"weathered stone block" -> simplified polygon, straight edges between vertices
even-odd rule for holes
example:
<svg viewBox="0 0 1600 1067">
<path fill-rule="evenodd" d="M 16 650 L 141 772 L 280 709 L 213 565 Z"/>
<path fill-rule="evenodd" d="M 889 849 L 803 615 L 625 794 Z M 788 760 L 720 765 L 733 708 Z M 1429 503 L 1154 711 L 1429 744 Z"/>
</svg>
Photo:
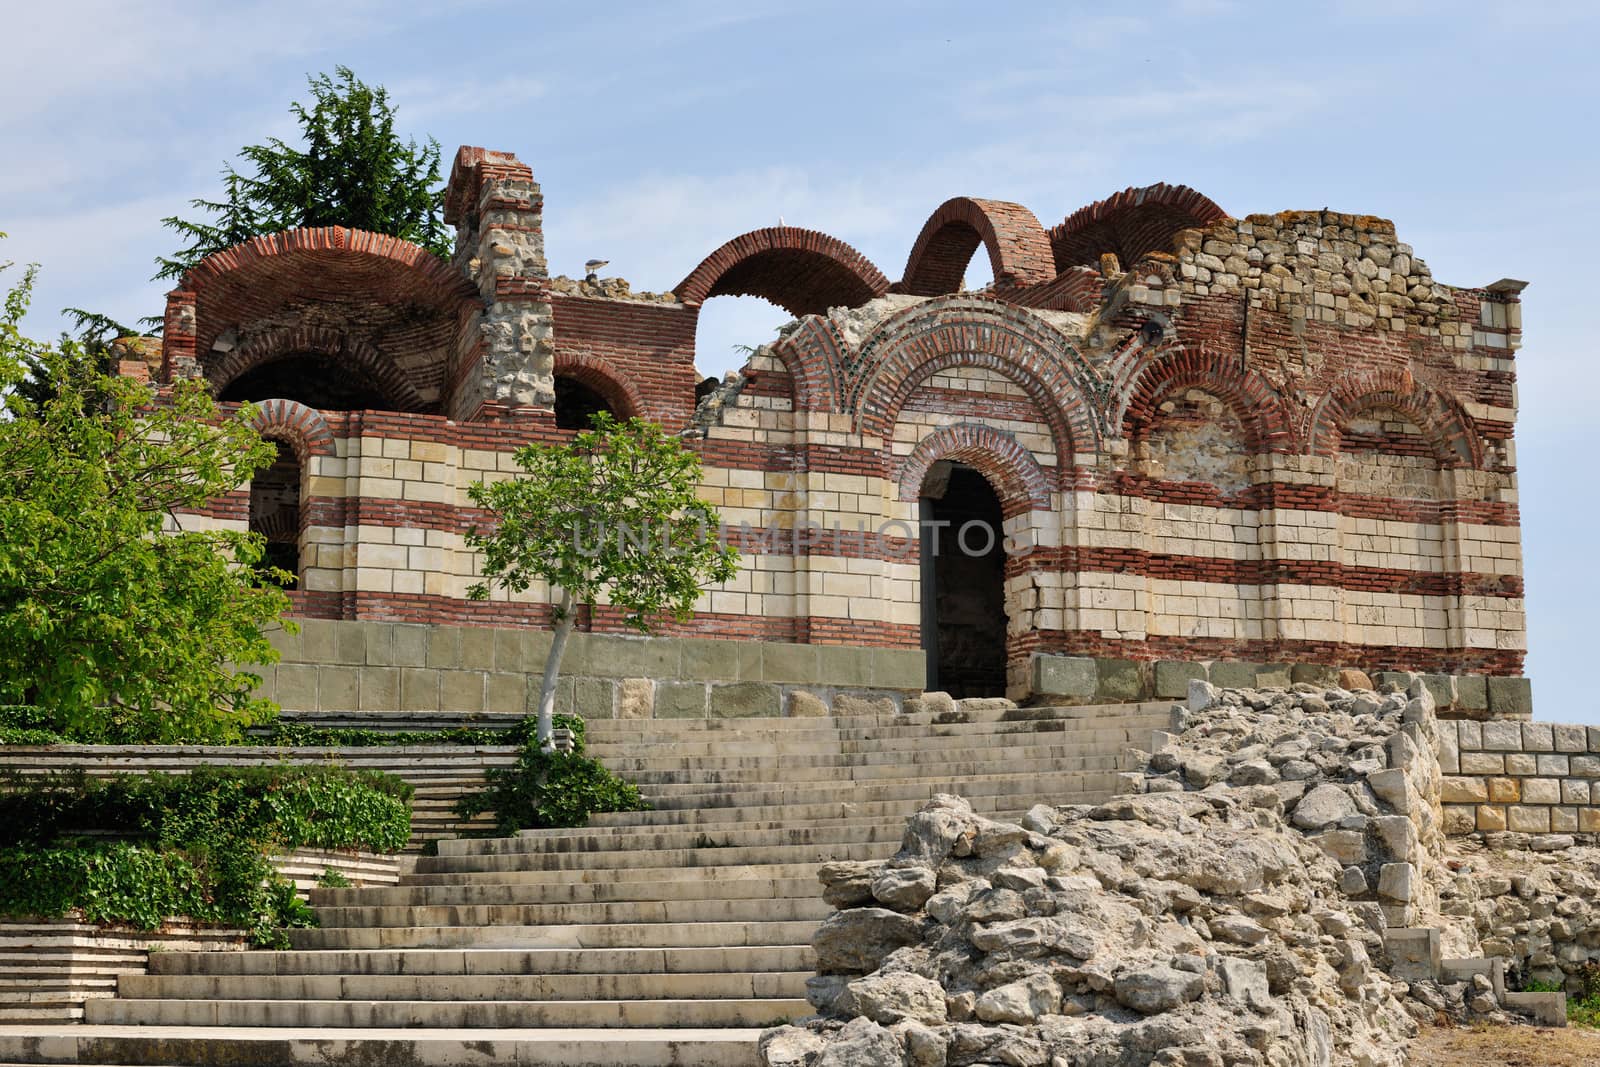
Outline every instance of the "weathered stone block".
<svg viewBox="0 0 1600 1067">
<path fill-rule="evenodd" d="M 1481 723 L 1473 721 L 1461 720 L 1454 723 L 1460 749 L 1464 752 L 1482 749 L 1482 730 Z"/>
<path fill-rule="evenodd" d="M 1440 721 L 1434 747 L 1436 757 L 1440 764 L 1441 772 L 1445 774 L 1458 774 L 1460 767 L 1460 754 L 1458 736 L 1454 722 Z"/>
<path fill-rule="evenodd" d="M 301 652 L 304 663 L 321 664 L 331 664 L 339 662 L 338 654 L 336 625 L 333 621 L 321 619 L 302 619 L 300 623 Z"/>
<path fill-rule="evenodd" d="M 1507 828 L 1513 832 L 1532 833 L 1550 833 L 1550 808 L 1542 806 L 1512 805 L 1507 808 Z"/>
<path fill-rule="evenodd" d="M 1377 891 L 1381 897 L 1402 903 L 1408 903 L 1414 900 L 1420 887 L 1419 877 L 1415 866 L 1409 862 L 1384 863 L 1380 869 Z"/>
<path fill-rule="evenodd" d="M 1423 674 L 1420 678 L 1433 697 L 1437 708 L 1444 709 L 1452 708 L 1457 700 L 1457 690 L 1454 676 L 1443 674 Z"/>
<path fill-rule="evenodd" d="M 892 649 L 874 649 L 870 655 L 871 675 L 871 684 L 876 687 L 904 690 L 921 690 L 927 682 L 927 666 L 925 653 L 920 650 Z"/>
<path fill-rule="evenodd" d="M 530 684 L 529 676 L 521 673 L 495 672 L 487 675 L 485 710 L 493 712 L 522 712 L 526 710 L 527 695 Z M 531 683 L 536 686 L 540 683 L 537 676 Z"/>
<path fill-rule="evenodd" d="M 707 685 L 695 682 L 662 682 L 657 685 L 655 696 L 655 718 L 705 718 L 707 713 Z"/>
<path fill-rule="evenodd" d="M 1456 686 L 1457 694 L 1456 707 L 1463 711 L 1485 711 L 1489 708 L 1487 692 L 1487 685 L 1485 677 L 1480 675 L 1461 675 L 1456 677 Z"/>
<path fill-rule="evenodd" d="M 625 719 L 645 719 L 653 716 L 655 703 L 656 681 L 646 678 L 624 678 L 617 684 L 615 717 Z"/>
<path fill-rule="evenodd" d="M 1520 780 L 1513 778 L 1489 778 L 1486 784 L 1489 800 L 1493 803 L 1499 804 L 1520 802 L 1522 796 Z"/>
<path fill-rule="evenodd" d="M 1563 754 L 1555 754 L 1540 754 L 1536 756 L 1536 773 L 1542 776 L 1563 777 L 1570 774 L 1570 756 Z"/>
<path fill-rule="evenodd" d="M 1517 753 L 1505 753 L 1505 760 L 1506 774 L 1517 776 L 1531 776 L 1537 774 L 1537 764 L 1535 755 L 1530 753 L 1515 752 Z"/>
<path fill-rule="evenodd" d="M 364 665 L 366 661 L 366 640 L 367 634 L 365 625 L 358 622 L 337 622 L 334 628 L 335 662 L 347 665 Z"/>
<path fill-rule="evenodd" d="M 317 667 L 309 664 L 297 664 L 279 663 L 275 673 L 274 698 L 285 710 L 310 711 L 318 710 L 317 695 Z"/>
<path fill-rule="evenodd" d="M 1587 751 L 1587 728 L 1580 725 L 1556 724 L 1553 729 L 1556 752 L 1571 754 L 1576 753 L 1583 753 Z"/>
<path fill-rule="evenodd" d="M 482 712 L 484 705 L 486 673 L 480 671 L 446 670 L 440 672 L 440 709 L 449 711 Z"/>
<path fill-rule="evenodd" d="M 1095 660 L 1085 657 L 1071 657 L 1036 654 L 1032 657 L 1033 673 L 1033 690 L 1036 695 L 1081 700 L 1093 698 L 1097 690 L 1098 677 Z"/>
<path fill-rule="evenodd" d="M 837 693 L 833 701 L 833 714 L 840 716 L 893 716 L 898 710 L 892 697 L 866 694 Z"/>
<path fill-rule="evenodd" d="M 1097 677 L 1095 699 L 1106 702 L 1129 702 L 1139 700 L 1143 694 L 1144 688 L 1141 665 L 1131 660 L 1108 658 L 1095 658 Z"/>
<path fill-rule="evenodd" d="M 419 668 L 425 666 L 426 656 L 428 626 L 406 624 L 394 626 L 392 633 L 392 665 L 404 668 Z"/>
<path fill-rule="evenodd" d="M 1154 664 L 1154 676 L 1153 697 L 1160 699 L 1187 699 L 1189 682 L 1193 679 L 1208 680 L 1209 674 L 1205 664 L 1197 662 L 1171 661 L 1159 661 Z"/>
<path fill-rule="evenodd" d="M 1526 804 L 1556 804 L 1560 802 L 1560 788 L 1558 780 L 1547 778 L 1528 778 L 1522 780 L 1522 802 Z"/>
<path fill-rule="evenodd" d="M 493 631 L 479 627 L 465 627 L 460 632 L 459 664 L 462 668 L 486 671 L 494 669 L 495 663 Z"/>
<path fill-rule="evenodd" d="M 1521 723 L 1511 722 L 1491 721 L 1482 724 L 1483 747 L 1487 750 L 1505 752 L 1520 752 L 1522 748 Z"/>
<path fill-rule="evenodd" d="M 761 679 L 770 682 L 807 683 L 830 682 L 819 676 L 819 658 L 817 646 L 785 643 L 768 643 L 763 645 Z"/>
<path fill-rule="evenodd" d="M 1370 676 L 1363 671 L 1351 668 L 1340 669 L 1337 678 L 1337 685 L 1341 688 L 1353 691 L 1374 689 L 1374 684 Z"/>
<path fill-rule="evenodd" d="M 1576 807 L 1557 806 L 1550 809 L 1550 825 L 1552 833 L 1574 833 L 1579 831 L 1580 826 L 1579 811 Z"/>
<path fill-rule="evenodd" d="M 1591 801 L 1591 783 L 1586 779 L 1565 778 L 1561 782 L 1562 803 L 1568 805 L 1588 805 Z"/>
<path fill-rule="evenodd" d="M 1220 688 L 1254 688 L 1257 684 L 1257 677 L 1262 665 L 1236 661 L 1216 661 L 1211 664 L 1209 681 Z"/>
<path fill-rule="evenodd" d="M 1552 724 L 1544 722 L 1527 722 L 1521 724 L 1521 729 L 1524 751 L 1537 753 L 1554 751 L 1554 742 Z"/>
<path fill-rule="evenodd" d="M 395 664 L 394 640 L 395 625 L 387 623 L 361 623 L 365 631 L 365 664 L 373 666 L 391 666 Z"/>
<path fill-rule="evenodd" d="M 1600 808 L 1588 807 L 1579 810 L 1579 832 L 1590 833 L 1600 832 Z"/>
<path fill-rule="evenodd" d="M 830 713 L 829 706 L 823 698 L 814 693 L 805 690 L 798 689 L 789 691 L 786 698 L 786 717 L 827 717 Z"/>
<path fill-rule="evenodd" d="M 420 667 L 400 668 L 401 692 L 400 709 L 407 711 L 435 711 L 440 709 L 439 671 Z"/>
<path fill-rule="evenodd" d="M 1476 809 L 1471 806 L 1447 805 L 1443 805 L 1444 832 L 1449 835 L 1462 835 L 1472 833 L 1476 828 Z"/>
<path fill-rule="evenodd" d="M 318 708 L 324 711 L 348 711 L 358 709 L 360 701 L 360 675 L 365 668 L 353 666 L 333 665 L 318 667 Z"/>
<path fill-rule="evenodd" d="M 1330 665 L 1301 663 L 1293 665 L 1290 674 L 1291 682 L 1295 684 L 1307 684 L 1325 687 L 1338 685 L 1339 669 Z"/>
<path fill-rule="evenodd" d="M 282 662 L 293 663 L 299 662 L 303 659 L 302 636 L 300 632 L 290 633 L 288 628 L 281 625 L 263 632 L 270 645 L 279 653 Z"/>
<path fill-rule="evenodd" d="M 761 647 L 759 643 L 723 641 L 700 638 L 686 638 L 681 641 L 680 654 L 680 675 L 683 679 L 711 681 L 734 681 L 752 677 L 759 672 Z M 740 673 L 743 659 L 749 660 L 748 673 Z"/>
<path fill-rule="evenodd" d="M 574 713 L 584 718 L 613 718 L 615 713 L 616 683 L 608 678 L 583 677 L 574 679 L 573 701 Z"/>
<path fill-rule="evenodd" d="M 776 685 L 753 682 L 741 682 L 722 685 L 713 684 L 710 688 L 708 709 L 710 717 L 759 717 L 778 716 L 781 709 L 781 689 Z"/>
<path fill-rule="evenodd" d="M 361 671 L 358 704 L 360 711 L 394 711 L 400 708 L 400 673 L 398 667 L 368 666 Z M 521 711 L 520 704 L 507 710 Z"/>
<path fill-rule="evenodd" d="M 1258 668 L 1255 685 L 1259 688 L 1286 688 L 1292 684 L 1292 669 L 1290 664 L 1265 664 Z"/>
<path fill-rule="evenodd" d="M 1492 676 L 1487 679 L 1489 711 L 1497 717 L 1528 718 L 1532 713 L 1532 701 L 1531 680 L 1525 677 Z"/>
<path fill-rule="evenodd" d="M 1477 751 L 1471 752 L 1464 751 L 1460 755 L 1460 772 L 1465 775 L 1503 774 L 1505 770 L 1504 756 L 1498 753 L 1490 753 Z"/>
<path fill-rule="evenodd" d="M 868 686 L 872 684 L 871 650 L 861 646 L 816 646 L 817 662 L 815 677 L 807 680 L 834 687 L 855 686 Z"/>
<path fill-rule="evenodd" d="M 1503 806 L 1482 805 L 1477 808 L 1477 829 L 1481 832 L 1495 832 L 1504 831 L 1507 826 L 1506 810 Z"/>
<path fill-rule="evenodd" d="M 1600 778 L 1600 756 L 1588 755 L 1584 756 L 1573 756 L 1570 760 L 1570 773 L 1574 776 L 1586 778 Z"/>
<path fill-rule="evenodd" d="M 1392 929 L 1384 932 L 1384 949 L 1389 958 L 1389 972 L 1395 978 L 1410 982 L 1436 980 L 1440 972 L 1442 952 L 1439 931 L 1434 928 L 1416 929 Z"/>
<path fill-rule="evenodd" d="M 1441 799 L 1444 804 L 1476 804 L 1486 802 L 1488 798 L 1487 784 L 1482 778 L 1456 777 L 1443 777 Z"/>
</svg>

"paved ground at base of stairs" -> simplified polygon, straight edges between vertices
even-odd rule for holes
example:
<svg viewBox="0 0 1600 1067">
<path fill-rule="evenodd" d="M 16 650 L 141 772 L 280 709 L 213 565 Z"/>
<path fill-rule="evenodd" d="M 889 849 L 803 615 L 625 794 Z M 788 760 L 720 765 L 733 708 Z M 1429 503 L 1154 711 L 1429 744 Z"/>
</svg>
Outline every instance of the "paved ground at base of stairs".
<svg viewBox="0 0 1600 1067">
<path fill-rule="evenodd" d="M 1476 1067 L 1591 1067 L 1600 1062 L 1600 1031 L 1574 1028 L 1559 1030 L 1528 1027 L 1495 1027 L 1489 1028 L 1426 1028 L 1411 1046 L 1409 1067 L 1460 1067 L 1465 1063 Z"/>
</svg>

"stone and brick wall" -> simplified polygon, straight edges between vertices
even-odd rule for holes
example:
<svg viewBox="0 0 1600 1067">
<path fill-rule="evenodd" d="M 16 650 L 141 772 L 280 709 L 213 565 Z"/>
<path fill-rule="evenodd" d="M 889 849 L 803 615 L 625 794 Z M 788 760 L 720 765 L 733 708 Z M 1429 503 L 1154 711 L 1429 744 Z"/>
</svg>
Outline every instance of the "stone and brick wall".
<svg viewBox="0 0 1600 1067">
<path fill-rule="evenodd" d="M 830 646 L 919 649 L 924 623 L 918 500 L 932 471 L 950 461 L 977 469 L 1000 497 L 1007 543 L 1003 626 L 1010 696 L 1036 696 L 1035 654 L 1135 661 L 1279 663 L 1425 671 L 1439 676 L 1509 678 L 1520 674 L 1525 642 L 1513 427 L 1520 282 L 1466 289 L 1440 285 L 1386 220 L 1324 211 L 1232 218 L 1194 190 L 1156 185 L 1095 204 L 1048 231 L 1022 206 L 957 197 L 932 215 L 896 284 L 840 240 L 787 226 L 752 232 L 717 249 L 670 294 L 633 293 L 623 282 L 549 279 L 542 248 L 542 197 L 529 169 L 510 155 L 467 148 L 457 156 L 447 201 L 460 235 L 455 262 L 423 261 L 391 240 L 347 231 L 306 231 L 259 240 L 198 267 L 171 296 L 163 374 L 205 373 L 223 389 L 242 367 L 305 348 L 380 380 L 394 410 L 337 412 L 282 397 L 258 424 L 293 447 L 302 469 L 299 612 L 311 618 L 543 627 L 547 590 L 478 605 L 464 599 L 476 568 L 461 531 L 485 520 L 465 496 L 470 483 L 512 475 L 511 451 L 527 439 L 556 440 L 552 382 L 564 375 L 593 389 L 619 410 L 683 429 L 705 463 L 703 490 L 746 555 L 740 575 L 703 595 L 693 624 L 669 632 Z M 692 341 L 702 303 L 721 294 L 760 294 L 797 318 L 697 405 Z M 958 268 L 983 245 L 998 280 L 984 293 L 960 293 Z M 250 505 L 244 492 L 184 521 L 244 525 Z M 412 307 L 405 329 L 361 303 Z M 601 633 L 620 626 L 602 604 L 584 626 Z M 342 285 L 341 303 L 314 295 Z"/>
</svg>

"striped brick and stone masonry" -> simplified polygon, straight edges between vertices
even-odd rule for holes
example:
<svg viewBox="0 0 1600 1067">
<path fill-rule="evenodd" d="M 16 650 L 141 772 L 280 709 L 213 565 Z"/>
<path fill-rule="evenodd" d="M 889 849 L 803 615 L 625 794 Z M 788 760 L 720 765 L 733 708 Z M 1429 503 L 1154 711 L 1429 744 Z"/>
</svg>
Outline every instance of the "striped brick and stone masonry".
<svg viewBox="0 0 1600 1067">
<path fill-rule="evenodd" d="M 1041 656 L 1132 662 L 1151 688 L 1157 662 L 1407 670 L 1477 682 L 1521 676 L 1525 629 L 1514 435 L 1520 281 L 1462 288 L 1441 284 L 1385 219 L 1320 210 L 1234 218 L 1195 190 L 1165 184 L 1122 192 L 1046 230 L 1024 206 L 961 196 L 936 209 L 896 283 L 840 239 L 791 226 L 757 230 L 723 244 L 668 293 L 637 293 L 616 279 L 550 279 L 542 250 L 543 198 L 529 168 L 509 154 L 462 148 L 452 170 L 446 213 L 460 234 L 449 263 L 389 237 L 331 228 L 263 237 L 203 262 L 171 293 L 158 380 L 203 374 L 225 402 L 259 401 L 257 426 L 282 444 L 301 491 L 292 524 L 258 517 L 245 491 L 183 520 L 275 530 L 298 575 L 295 611 L 308 618 L 469 627 L 546 628 L 548 590 L 476 604 L 465 598 L 477 565 L 462 532 L 487 520 L 466 496 L 473 482 L 511 477 L 519 444 L 568 438 L 572 403 L 651 418 L 682 434 L 705 462 L 702 490 L 745 555 L 739 576 L 704 593 L 695 619 L 669 636 L 925 652 L 929 681 L 965 694 L 1037 698 Z M 736 294 L 763 296 L 796 318 L 722 383 L 695 382 L 694 328 L 705 301 Z M 941 514 L 978 522 L 994 536 L 988 552 L 935 546 Z M 983 247 L 996 281 L 981 293 L 960 290 L 965 264 Z M 622 628 L 603 603 L 581 621 L 595 634 Z"/>
</svg>

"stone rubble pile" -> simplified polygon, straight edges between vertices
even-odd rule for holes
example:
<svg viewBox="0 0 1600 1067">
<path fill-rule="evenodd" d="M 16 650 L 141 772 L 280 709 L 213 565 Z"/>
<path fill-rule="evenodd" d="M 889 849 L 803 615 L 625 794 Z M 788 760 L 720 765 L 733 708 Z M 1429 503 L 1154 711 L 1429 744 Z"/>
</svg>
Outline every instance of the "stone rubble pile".
<svg viewBox="0 0 1600 1067">
<path fill-rule="evenodd" d="M 1444 983 L 1436 965 L 1406 982 L 1391 976 L 1386 936 L 1397 927 L 1438 926 L 1449 956 L 1477 956 L 1477 915 L 1442 914 L 1439 886 L 1453 884 L 1441 830 L 1433 700 L 1423 685 L 1385 694 L 1306 685 L 1274 690 L 1221 690 L 1196 681 L 1187 706 L 1174 709 L 1174 733 L 1157 735 L 1144 769 L 1128 776 L 1129 793 L 1100 806 L 1034 807 L 1018 825 L 983 818 L 956 796 L 938 796 L 909 821 L 901 850 L 891 861 L 827 863 L 820 872 L 825 899 L 837 909 L 814 939 L 819 974 L 807 986 L 817 1018 L 767 1031 L 760 1046 L 767 1067 L 1006 1064 L 1046 1067 L 1401 1065 L 1417 1021 L 1452 1017 L 1506 1021 L 1487 973 Z"/>
</svg>

